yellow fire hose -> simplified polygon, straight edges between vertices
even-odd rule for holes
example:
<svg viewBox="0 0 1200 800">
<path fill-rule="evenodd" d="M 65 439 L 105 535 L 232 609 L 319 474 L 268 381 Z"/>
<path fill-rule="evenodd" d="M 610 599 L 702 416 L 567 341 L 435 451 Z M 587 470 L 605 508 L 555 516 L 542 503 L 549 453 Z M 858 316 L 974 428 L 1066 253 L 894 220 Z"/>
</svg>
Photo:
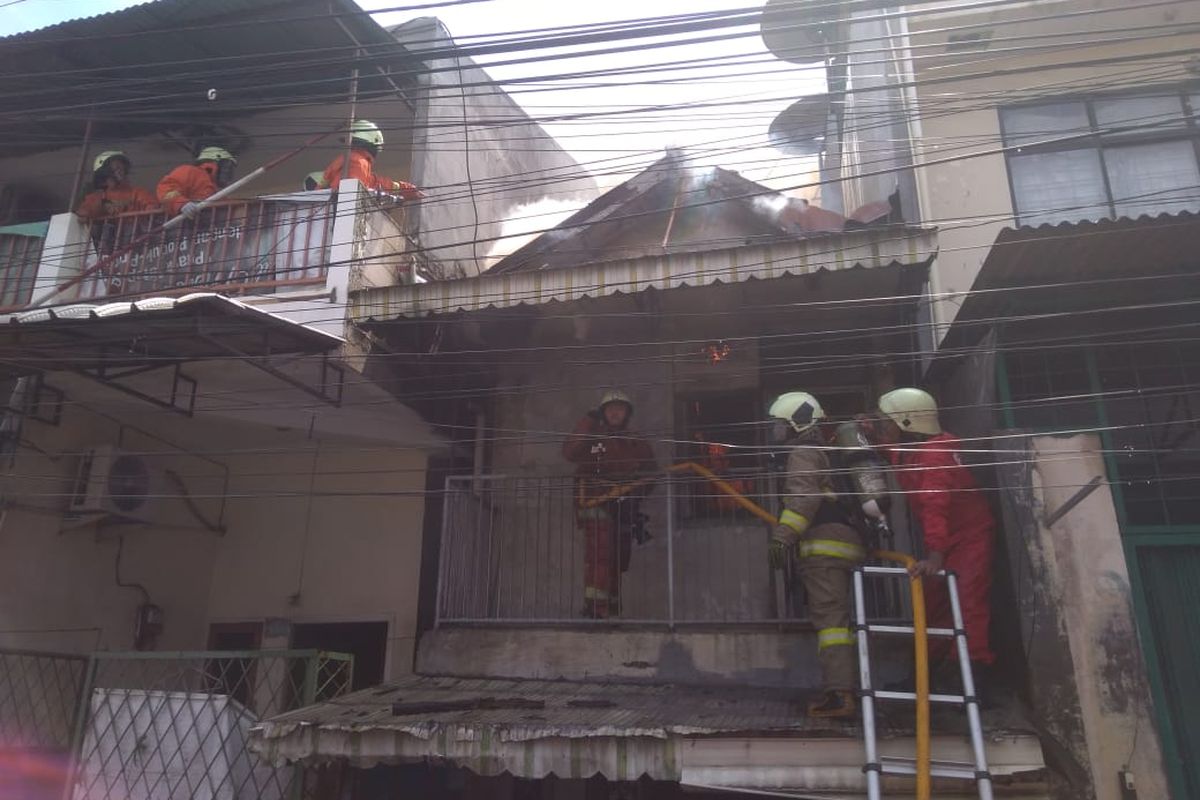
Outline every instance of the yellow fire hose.
<svg viewBox="0 0 1200 800">
<path fill-rule="evenodd" d="M 929 800 L 931 794 L 929 672 L 928 661 L 926 612 L 922 580 L 918 578 L 910 578 L 910 587 L 913 614 L 916 710 L 916 800 Z M 741 507 L 767 524 L 775 526 L 778 519 L 707 468 L 694 462 L 682 462 L 666 468 L 667 473 L 691 472 L 706 479 L 717 489 L 731 497 Z M 593 498 L 579 498 L 579 506 L 586 508 L 592 508 L 618 499 L 661 478 L 657 475 L 615 486 L 604 494 Z M 915 558 L 906 554 L 892 551 L 874 550 L 871 554 L 878 559 L 898 563 L 907 568 L 915 564 Z"/>
</svg>

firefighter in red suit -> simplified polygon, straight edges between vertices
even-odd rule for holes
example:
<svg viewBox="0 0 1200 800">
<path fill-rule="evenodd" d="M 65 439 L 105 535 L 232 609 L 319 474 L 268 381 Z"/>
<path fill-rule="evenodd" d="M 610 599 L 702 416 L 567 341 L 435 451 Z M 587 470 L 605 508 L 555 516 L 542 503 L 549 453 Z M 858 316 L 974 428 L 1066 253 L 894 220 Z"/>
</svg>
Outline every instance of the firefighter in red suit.
<svg viewBox="0 0 1200 800">
<path fill-rule="evenodd" d="M 915 388 L 898 388 L 878 398 L 879 420 L 874 427 L 877 440 L 888 449 L 895 475 L 923 532 L 925 557 L 909 569 L 912 576 L 929 577 L 944 569 L 955 572 L 973 673 L 984 686 L 995 657 L 989 645 L 990 600 L 995 522 L 987 502 L 969 469 L 960 460 L 960 439 L 941 429 L 936 401 L 929 393 Z M 948 593 L 943 579 L 925 580 L 929 627 L 953 627 Z M 957 658 L 950 639 L 931 639 L 931 661 L 942 666 L 941 674 L 957 674 L 945 660 Z"/>
<path fill-rule="evenodd" d="M 620 575 L 629 568 L 634 538 L 643 541 L 648 538 L 643 529 L 644 517 L 640 512 L 640 501 L 646 492 L 646 488 L 598 503 L 593 501 L 611 495 L 618 488 L 655 472 L 658 466 L 648 441 L 627 430 L 634 407 L 626 394 L 611 390 L 604 395 L 598 408 L 587 413 L 577 424 L 563 446 L 563 457 L 577 465 L 575 499 L 577 523 L 584 537 L 585 585 L 584 617 L 605 619 L 619 614 Z"/>
</svg>

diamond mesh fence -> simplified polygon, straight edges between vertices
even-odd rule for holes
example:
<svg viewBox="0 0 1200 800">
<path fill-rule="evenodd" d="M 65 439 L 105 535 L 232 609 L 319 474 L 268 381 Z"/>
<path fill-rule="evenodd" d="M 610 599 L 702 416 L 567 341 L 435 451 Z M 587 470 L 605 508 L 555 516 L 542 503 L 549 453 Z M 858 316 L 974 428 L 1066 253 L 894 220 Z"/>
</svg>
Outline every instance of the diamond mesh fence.
<svg viewBox="0 0 1200 800">
<path fill-rule="evenodd" d="M 248 748 L 250 731 L 259 720 L 349 692 L 354 664 L 351 656 L 313 651 L 247 651 L 237 652 L 139 653 L 95 653 L 90 659 L 0 652 L 0 730 L 6 743 L 27 748 L 53 749 L 71 755 L 61 773 L 59 798 L 75 800 L 301 800 L 317 793 L 316 774 L 307 778 L 300 766 L 267 764 Z"/>
<path fill-rule="evenodd" d="M 0 651 L 0 746 L 9 751 L 21 750 L 66 751 L 70 744 L 88 661 L 87 657 L 30 651 Z"/>
</svg>

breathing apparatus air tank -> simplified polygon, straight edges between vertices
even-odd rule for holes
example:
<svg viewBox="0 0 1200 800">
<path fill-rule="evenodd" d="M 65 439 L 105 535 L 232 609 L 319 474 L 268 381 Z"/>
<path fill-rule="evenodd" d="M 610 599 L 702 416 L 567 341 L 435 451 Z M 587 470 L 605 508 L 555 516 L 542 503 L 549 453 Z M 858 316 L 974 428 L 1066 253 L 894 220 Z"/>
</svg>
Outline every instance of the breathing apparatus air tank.
<svg viewBox="0 0 1200 800">
<path fill-rule="evenodd" d="M 841 424 L 835 431 L 834 444 L 837 449 L 837 459 L 848 483 L 870 524 L 885 534 L 890 533 L 886 515 L 891 501 L 886 474 L 888 467 L 881 455 L 872 445 L 858 422 L 851 421 Z"/>
</svg>

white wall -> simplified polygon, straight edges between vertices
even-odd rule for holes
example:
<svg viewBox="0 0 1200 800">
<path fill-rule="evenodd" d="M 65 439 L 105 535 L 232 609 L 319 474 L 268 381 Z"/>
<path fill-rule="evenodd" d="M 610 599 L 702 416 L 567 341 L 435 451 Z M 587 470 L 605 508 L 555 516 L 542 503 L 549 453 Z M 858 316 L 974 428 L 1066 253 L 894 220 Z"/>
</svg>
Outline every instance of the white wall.
<svg viewBox="0 0 1200 800">
<path fill-rule="evenodd" d="M 16 505 L 0 517 L 0 647 L 86 652 L 95 649 L 131 649 L 134 613 L 142 598 L 138 592 L 114 585 L 115 528 L 99 529 L 93 524 L 62 531 L 62 512 L 80 450 L 105 443 L 142 453 L 154 467 L 175 469 L 208 516 L 216 516 L 213 481 L 223 482 L 223 472 L 195 454 L 209 454 L 230 470 L 224 534 L 202 530 L 177 497 L 163 499 L 171 508 L 166 520 L 182 527 L 126 526 L 122 579 L 144 584 L 154 602 L 164 609 L 165 629 L 156 649 L 191 650 L 206 648 L 210 623 L 285 618 L 298 622 L 388 621 L 390 674 L 409 671 L 414 643 L 426 457 L 422 451 L 390 442 L 382 429 L 376 439 L 323 435 L 314 417 L 315 438 L 280 413 L 278 426 L 248 424 L 202 416 L 191 419 L 53 375 L 51 381 L 68 388 L 68 402 L 59 428 L 27 420 L 15 465 L 0 477 L 0 496 Z M 342 409 L 326 409 L 325 415 L 355 415 L 353 403 Z M 217 384 L 203 383 L 201 392 L 214 390 Z M 281 408 L 297 402 L 276 398 Z"/>
</svg>

